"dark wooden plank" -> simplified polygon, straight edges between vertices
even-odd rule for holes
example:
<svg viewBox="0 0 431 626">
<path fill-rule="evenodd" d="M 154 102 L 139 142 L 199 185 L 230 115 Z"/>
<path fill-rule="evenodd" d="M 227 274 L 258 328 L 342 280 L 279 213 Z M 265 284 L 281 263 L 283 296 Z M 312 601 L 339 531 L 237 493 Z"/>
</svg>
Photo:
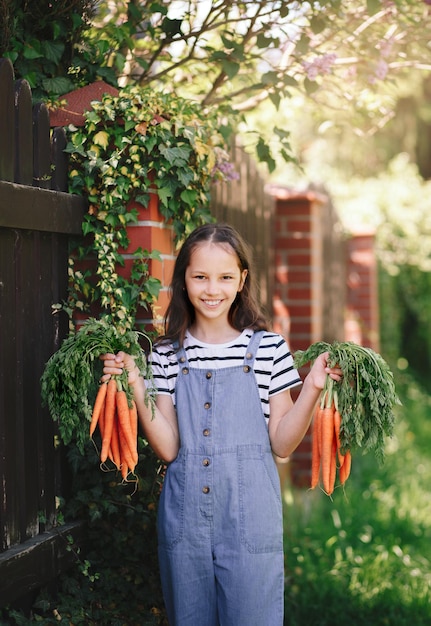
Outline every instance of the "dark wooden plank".
<svg viewBox="0 0 431 626">
<path fill-rule="evenodd" d="M 20 292 L 16 318 L 17 354 L 20 358 L 21 371 L 17 386 L 17 414 L 15 418 L 19 433 L 17 433 L 17 443 L 19 447 L 16 471 L 20 479 L 20 528 L 21 542 L 39 533 L 39 495 L 44 486 L 40 480 L 39 457 L 41 453 L 44 439 L 50 433 L 44 433 L 38 417 L 39 394 L 36 393 L 35 377 L 36 371 L 36 336 L 40 334 L 40 329 L 35 330 L 34 323 L 39 321 L 37 306 L 38 278 L 40 274 L 39 231 L 24 233 L 19 264 L 17 268 L 17 284 Z"/>
<path fill-rule="evenodd" d="M 14 182 L 14 166 L 15 152 L 14 148 L 15 134 L 15 125 L 14 120 L 15 116 L 14 105 L 14 73 L 12 64 L 9 59 L 0 58 L 0 156 L 0 180 Z"/>
<path fill-rule="evenodd" d="M 0 181 L 0 227 L 37 230 L 75 235 L 82 235 L 82 221 L 87 205 L 81 197 L 56 191 L 37 189 L 30 187 Z"/>
<path fill-rule="evenodd" d="M 29 84 L 24 78 L 15 82 L 15 167 L 14 182 L 26 185 L 32 185 L 33 181 L 33 130 L 32 107 L 32 96 Z"/>
<path fill-rule="evenodd" d="M 57 578 L 61 572 L 66 570 L 73 562 L 75 555 L 67 549 L 68 545 L 67 537 L 70 535 L 74 540 L 76 546 L 80 546 L 82 539 L 82 527 L 80 523 L 74 522 L 45 533 L 12 548 L 5 553 L 0 555 L 0 608 L 9 605 L 24 594 L 40 588 Z"/>
<path fill-rule="evenodd" d="M 51 165 L 51 150 L 49 114 L 47 106 L 43 103 L 38 103 L 33 108 L 33 186 L 51 190 L 51 180 L 52 176 Z"/>
<path fill-rule="evenodd" d="M 21 239 L 19 232 L 0 229 L 1 254 L 0 277 L 2 288 L 2 295 L 0 311 L 0 329 L 1 341 L 0 350 L 2 362 L 1 373 L 2 384 L 1 411 L 1 427 L 0 434 L 2 442 L 1 474 L 2 486 L 1 502 L 2 512 L 2 550 L 20 541 L 19 518 L 19 492 L 20 486 L 19 479 L 16 475 L 15 459 L 17 447 L 16 434 L 17 430 L 15 418 L 17 411 L 17 395 L 16 391 L 21 369 L 20 365 L 21 357 L 17 358 L 16 317 L 17 294 L 18 288 L 16 281 L 16 259 L 20 257 Z"/>
</svg>

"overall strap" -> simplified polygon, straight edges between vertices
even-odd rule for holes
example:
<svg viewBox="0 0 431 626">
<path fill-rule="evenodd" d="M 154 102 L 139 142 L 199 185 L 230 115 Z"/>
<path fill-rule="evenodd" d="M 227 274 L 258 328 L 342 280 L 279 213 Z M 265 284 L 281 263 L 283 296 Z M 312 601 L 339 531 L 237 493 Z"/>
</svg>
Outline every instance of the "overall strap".
<svg viewBox="0 0 431 626">
<path fill-rule="evenodd" d="M 179 364 L 183 365 L 187 362 L 187 358 L 185 350 L 183 345 L 180 349 L 179 342 L 177 341 L 176 340 L 173 344 L 174 351 L 176 352 L 177 358 Z"/>
<path fill-rule="evenodd" d="M 255 331 L 251 337 L 248 345 L 244 359 L 244 366 L 252 367 L 256 356 L 256 354 L 265 331 Z"/>
</svg>

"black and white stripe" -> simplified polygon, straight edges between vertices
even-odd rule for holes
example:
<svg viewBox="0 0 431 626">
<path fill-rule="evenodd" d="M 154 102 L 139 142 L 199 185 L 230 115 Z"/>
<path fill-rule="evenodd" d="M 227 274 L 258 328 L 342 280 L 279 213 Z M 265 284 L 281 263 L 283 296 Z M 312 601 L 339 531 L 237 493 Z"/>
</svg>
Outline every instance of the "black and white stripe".
<svg viewBox="0 0 431 626">
<path fill-rule="evenodd" d="M 293 364 L 293 359 L 286 342 L 281 335 L 266 331 L 262 337 L 254 363 L 254 370 L 258 387 L 264 415 L 269 419 L 269 397 L 287 389 L 302 384 L 298 373 Z M 237 339 L 226 344 L 206 344 L 198 341 L 187 332 L 184 343 L 184 347 L 190 367 L 205 369 L 217 369 L 242 365 L 247 348 L 253 331 L 247 328 Z M 179 367 L 176 353 L 172 345 L 158 345 L 152 352 L 152 366 L 155 386 L 158 393 L 171 396 L 175 406 L 175 385 Z"/>
</svg>

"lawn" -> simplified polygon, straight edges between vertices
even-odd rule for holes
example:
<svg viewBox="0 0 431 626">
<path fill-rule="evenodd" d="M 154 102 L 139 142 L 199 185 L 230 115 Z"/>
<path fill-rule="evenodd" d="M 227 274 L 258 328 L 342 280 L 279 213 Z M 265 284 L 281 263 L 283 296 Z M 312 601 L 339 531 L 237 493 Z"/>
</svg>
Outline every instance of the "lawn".
<svg viewBox="0 0 431 626">
<path fill-rule="evenodd" d="M 396 408 L 396 426 L 394 438 L 388 439 L 385 464 L 380 467 L 371 454 L 363 455 L 356 453 L 352 463 L 352 473 L 344 491 L 339 487 L 329 499 L 322 491 L 297 491 L 287 488 L 285 492 L 286 610 L 285 626 L 371 626 L 423 626 L 431 624 L 431 524 L 431 397 L 410 380 L 406 373 L 397 373 L 397 390 L 403 405 Z"/>
</svg>

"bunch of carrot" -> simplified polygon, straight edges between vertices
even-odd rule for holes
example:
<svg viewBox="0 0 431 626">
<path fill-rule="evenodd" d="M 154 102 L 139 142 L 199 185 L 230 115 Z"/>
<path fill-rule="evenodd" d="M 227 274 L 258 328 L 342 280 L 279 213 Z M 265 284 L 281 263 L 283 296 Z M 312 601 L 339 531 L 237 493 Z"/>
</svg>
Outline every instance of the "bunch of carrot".
<svg viewBox="0 0 431 626">
<path fill-rule="evenodd" d="M 329 366 L 338 366 L 342 371 L 342 379 L 336 382 L 328 375 L 314 414 L 312 448 L 312 488 L 316 487 L 320 480 L 325 492 L 329 495 L 333 493 L 338 468 L 340 484 L 344 485 L 350 474 L 351 466 L 351 452 L 360 449 L 364 452 L 374 450 L 378 463 L 383 463 L 385 448 L 385 437 L 393 435 L 395 415 L 393 409 L 396 404 L 400 404 L 395 388 L 392 372 L 383 357 L 372 349 L 350 342 L 340 342 L 336 341 L 331 344 L 322 341 L 313 343 L 304 351 L 297 350 L 294 355 L 294 365 L 299 368 L 315 360 L 321 353 L 326 353 Z"/>
<path fill-rule="evenodd" d="M 138 418 L 136 405 L 133 399 L 129 405 L 126 392 L 122 387 L 119 379 L 114 377 L 100 385 L 94 402 L 89 432 L 91 438 L 98 427 L 101 438 L 100 463 L 104 464 L 109 458 L 121 475 L 124 480 L 128 480 L 128 475 L 133 474 L 138 461 L 137 439 L 138 435 Z"/>
<path fill-rule="evenodd" d="M 312 434 L 312 457 L 311 480 L 311 489 L 315 488 L 321 480 L 325 493 L 330 496 L 334 490 L 338 468 L 340 485 L 344 485 L 350 474 L 351 466 L 351 450 L 342 451 L 340 440 L 341 416 L 337 406 L 336 397 L 330 398 L 329 394 L 322 394 L 321 402 L 316 407 L 313 419 Z"/>
</svg>

